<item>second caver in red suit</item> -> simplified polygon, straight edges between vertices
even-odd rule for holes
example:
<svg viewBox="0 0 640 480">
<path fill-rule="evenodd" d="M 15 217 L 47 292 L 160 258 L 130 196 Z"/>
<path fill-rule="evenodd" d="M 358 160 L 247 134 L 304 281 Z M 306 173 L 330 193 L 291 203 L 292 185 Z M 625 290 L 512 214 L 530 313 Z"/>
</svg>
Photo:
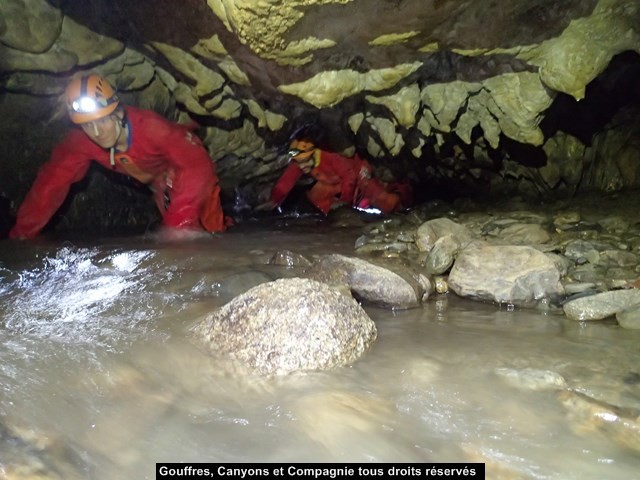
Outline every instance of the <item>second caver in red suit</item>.
<svg viewBox="0 0 640 480">
<path fill-rule="evenodd" d="M 275 207 L 281 204 L 303 174 L 308 174 L 317 181 L 307 193 L 307 199 L 321 211 L 326 214 L 335 206 L 343 203 L 364 208 L 372 206 L 388 213 L 409 207 L 410 189 L 397 184 L 385 184 L 372 177 L 372 168 L 367 162 L 357 156 L 349 157 L 315 148 L 310 140 L 294 140 L 291 144 L 290 156 L 292 161 L 285 170 L 274 186 L 271 193 L 271 202 Z"/>
</svg>

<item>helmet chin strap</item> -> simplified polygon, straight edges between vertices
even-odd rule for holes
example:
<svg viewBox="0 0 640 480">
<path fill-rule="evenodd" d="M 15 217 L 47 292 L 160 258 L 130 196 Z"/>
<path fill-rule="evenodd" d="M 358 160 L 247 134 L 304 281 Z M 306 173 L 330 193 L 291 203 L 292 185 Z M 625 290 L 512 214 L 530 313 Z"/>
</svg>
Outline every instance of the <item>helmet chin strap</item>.
<svg viewBox="0 0 640 480">
<path fill-rule="evenodd" d="M 120 124 L 121 122 L 117 118 L 116 125 L 116 133 L 117 131 L 116 139 L 113 146 L 110 149 L 110 164 L 112 168 L 115 168 L 115 148 L 122 132 L 122 128 Z"/>
</svg>

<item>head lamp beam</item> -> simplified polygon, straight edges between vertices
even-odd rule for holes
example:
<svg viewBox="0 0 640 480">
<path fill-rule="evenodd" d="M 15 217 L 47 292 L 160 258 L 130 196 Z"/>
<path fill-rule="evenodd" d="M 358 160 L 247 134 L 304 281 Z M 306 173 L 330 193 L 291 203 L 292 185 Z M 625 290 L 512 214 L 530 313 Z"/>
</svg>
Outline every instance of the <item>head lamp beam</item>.
<svg viewBox="0 0 640 480">
<path fill-rule="evenodd" d="M 98 106 L 95 100 L 87 96 L 83 96 L 72 102 L 72 108 L 75 112 L 80 113 L 88 113 L 96 111 Z"/>
</svg>

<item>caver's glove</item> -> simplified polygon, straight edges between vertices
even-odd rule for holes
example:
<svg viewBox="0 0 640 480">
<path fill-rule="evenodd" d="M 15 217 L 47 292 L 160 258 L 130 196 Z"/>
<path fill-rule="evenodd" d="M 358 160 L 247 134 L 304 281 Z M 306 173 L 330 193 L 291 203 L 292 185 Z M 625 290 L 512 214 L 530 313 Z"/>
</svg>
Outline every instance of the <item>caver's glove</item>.
<svg viewBox="0 0 640 480">
<path fill-rule="evenodd" d="M 362 166 L 360 170 L 358 175 L 360 180 L 367 180 L 371 179 L 371 172 L 368 167 L 364 166 Z"/>
</svg>

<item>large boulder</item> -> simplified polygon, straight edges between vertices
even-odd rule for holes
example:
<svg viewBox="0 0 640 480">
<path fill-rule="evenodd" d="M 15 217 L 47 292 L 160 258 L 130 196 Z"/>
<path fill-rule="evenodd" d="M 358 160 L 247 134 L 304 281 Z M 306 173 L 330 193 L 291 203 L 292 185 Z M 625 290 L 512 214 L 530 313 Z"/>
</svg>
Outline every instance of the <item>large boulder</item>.
<svg viewBox="0 0 640 480">
<path fill-rule="evenodd" d="M 401 266 L 396 266 L 396 270 L 401 270 L 402 274 L 359 258 L 336 254 L 320 256 L 306 273 L 309 278 L 326 283 L 337 288 L 347 287 L 358 299 L 377 306 L 383 307 L 403 309 L 416 307 L 420 305 L 421 299 L 429 294 L 428 280 L 423 279 L 421 284 L 419 278 L 415 278 L 409 270 L 402 271 Z"/>
<path fill-rule="evenodd" d="M 565 293 L 560 281 L 560 272 L 551 258 L 543 253 L 531 247 L 523 246 L 498 246 L 488 245 L 467 248 L 458 257 L 449 275 L 449 287 L 460 296 L 480 300 L 526 306 L 546 298 L 554 298 Z"/>
<path fill-rule="evenodd" d="M 359 304 L 353 299 L 323 283 L 307 279 L 292 278 L 278 280 L 259 285 L 238 296 L 214 313 L 209 315 L 191 329 L 198 341 L 204 344 L 212 353 L 226 357 L 252 372 L 264 375 L 286 375 L 297 371 L 327 369 L 353 363 L 366 351 L 376 338 L 377 331 L 374 323 Z"/>
<path fill-rule="evenodd" d="M 570 320 L 582 321 L 601 320 L 616 315 L 620 314 L 627 309 L 635 308 L 640 305 L 640 290 L 634 289 L 608 291 L 586 296 L 568 301 L 563 305 L 563 311 Z"/>
</svg>

